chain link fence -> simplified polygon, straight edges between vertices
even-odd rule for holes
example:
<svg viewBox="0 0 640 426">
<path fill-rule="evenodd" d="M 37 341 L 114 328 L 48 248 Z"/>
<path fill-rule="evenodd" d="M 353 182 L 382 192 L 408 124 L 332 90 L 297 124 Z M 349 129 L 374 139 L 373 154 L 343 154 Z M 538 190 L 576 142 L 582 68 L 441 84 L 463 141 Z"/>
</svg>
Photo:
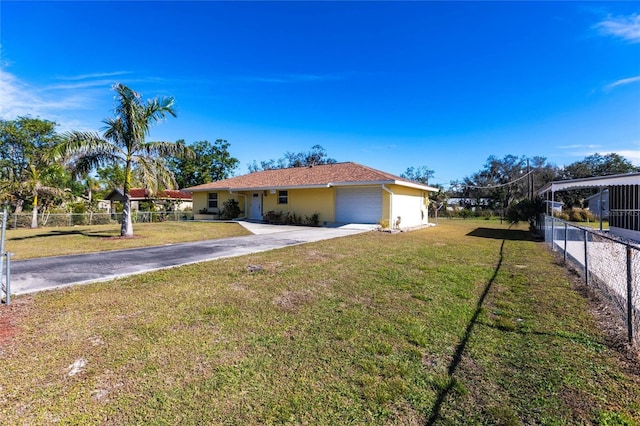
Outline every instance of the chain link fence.
<svg viewBox="0 0 640 426">
<path fill-rule="evenodd" d="M 572 264 L 581 275 L 586 285 L 606 298 L 616 310 L 625 323 L 629 342 L 640 347 L 640 243 L 627 240 L 599 231 L 578 226 L 569 222 L 551 216 L 545 215 L 539 222 L 539 233 L 552 248 L 561 252 L 566 263 Z"/>
<path fill-rule="evenodd" d="M 114 224 L 121 223 L 122 217 L 122 213 L 54 213 L 48 214 L 38 214 L 38 227 L 58 227 L 84 225 L 93 225 Z M 155 212 L 132 211 L 132 221 L 135 223 L 145 223 L 171 221 L 185 221 L 194 219 L 193 213 L 189 211 Z M 7 229 L 30 228 L 32 223 L 32 214 L 10 214 L 7 223 Z"/>
</svg>

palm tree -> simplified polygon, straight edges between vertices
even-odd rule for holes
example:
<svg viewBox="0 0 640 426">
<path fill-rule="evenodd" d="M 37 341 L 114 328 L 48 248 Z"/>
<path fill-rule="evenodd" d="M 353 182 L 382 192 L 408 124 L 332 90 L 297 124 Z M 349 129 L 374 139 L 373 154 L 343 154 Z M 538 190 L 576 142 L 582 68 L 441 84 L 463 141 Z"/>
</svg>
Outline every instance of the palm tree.
<svg viewBox="0 0 640 426">
<path fill-rule="evenodd" d="M 167 142 L 146 142 L 145 139 L 150 130 L 150 125 L 170 115 L 176 117 L 173 97 L 156 98 L 143 102 L 140 94 L 119 83 L 113 87 L 117 94 L 116 98 L 115 117 L 105 118 L 102 137 L 94 132 L 70 132 L 63 135 L 63 140 L 54 150 L 54 157 L 71 159 L 74 175 L 85 175 L 96 168 L 108 164 L 120 164 L 124 169 L 123 195 L 125 199 L 123 209 L 121 236 L 133 236 L 130 193 L 132 173 L 136 171 L 145 187 L 153 193 L 159 187 L 173 187 L 175 183 L 174 177 L 165 165 L 163 158 L 180 155 L 192 156 L 190 150 L 183 145 Z"/>
<path fill-rule="evenodd" d="M 27 180 L 20 183 L 21 187 L 31 192 L 33 198 L 32 205 L 32 219 L 31 228 L 36 229 L 38 226 L 39 198 L 44 195 L 55 197 L 65 197 L 65 191 L 53 185 L 48 185 L 45 183 L 60 181 L 56 178 L 66 173 L 64 169 L 58 165 L 51 165 L 41 168 L 30 163 L 27 172 Z M 43 206 L 43 212 L 46 212 L 48 206 Z"/>
</svg>

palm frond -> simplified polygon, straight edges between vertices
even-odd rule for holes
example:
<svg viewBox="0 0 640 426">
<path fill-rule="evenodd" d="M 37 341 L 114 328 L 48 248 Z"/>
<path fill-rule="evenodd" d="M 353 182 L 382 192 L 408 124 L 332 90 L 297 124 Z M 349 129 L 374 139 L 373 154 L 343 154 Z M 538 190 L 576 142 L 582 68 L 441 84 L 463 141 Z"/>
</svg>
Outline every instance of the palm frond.
<svg viewBox="0 0 640 426">
<path fill-rule="evenodd" d="M 151 122 L 155 122 L 165 118 L 168 114 L 174 117 L 178 117 L 174 108 L 175 100 L 173 97 L 162 97 L 148 100 L 146 108 L 144 109 L 144 113 L 143 117 L 147 123 Z"/>
<path fill-rule="evenodd" d="M 153 142 L 146 142 L 139 146 L 139 151 L 149 156 L 172 157 L 179 156 L 183 158 L 195 158 L 195 152 L 184 144 L 160 141 Z"/>
<path fill-rule="evenodd" d="M 171 189 L 176 188 L 176 184 L 174 176 L 172 172 L 168 170 L 162 158 L 154 158 L 146 156 L 134 156 L 134 160 L 136 164 L 136 172 L 144 187 L 154 194 L 160 189 Z"/>
<path fill-rule="evenodd" d="M 93 151 L 100 152 L 109 152 L 113 153 L 118 151 L 117 147 L 94 132 L 87 132 L 74 131 L 62 134 L 61 142 L 54 147 L 49 155 L 54 159 L 61 160 L 68 160 L 76 156 L 84 153 Z"/>
</svg>

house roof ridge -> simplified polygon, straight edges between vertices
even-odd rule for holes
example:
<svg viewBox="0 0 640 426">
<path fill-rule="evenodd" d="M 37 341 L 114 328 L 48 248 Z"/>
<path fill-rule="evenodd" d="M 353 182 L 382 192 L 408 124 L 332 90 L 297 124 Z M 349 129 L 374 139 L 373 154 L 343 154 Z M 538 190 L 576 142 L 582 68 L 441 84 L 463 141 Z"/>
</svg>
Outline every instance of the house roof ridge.
<svg viewBox="0 0 640 426">
<path fill-rule="evenodd" d="M 280 169 L 272 169 L 253 172 L 219 181 L 194 186 L 184 189 L 189 192 L 211 190 L 258 190 L 268 188 L 295 188 L 338 185 L 342 186 L 350 184 L 356 185 L 361 184 L 398 184 L 406 186 L 414 186 L 429 190 L 429 186 L 400 177 L 396 175 L 351 161 L 347 161 L 300 167 L 292 167 Z"/>
</svg>

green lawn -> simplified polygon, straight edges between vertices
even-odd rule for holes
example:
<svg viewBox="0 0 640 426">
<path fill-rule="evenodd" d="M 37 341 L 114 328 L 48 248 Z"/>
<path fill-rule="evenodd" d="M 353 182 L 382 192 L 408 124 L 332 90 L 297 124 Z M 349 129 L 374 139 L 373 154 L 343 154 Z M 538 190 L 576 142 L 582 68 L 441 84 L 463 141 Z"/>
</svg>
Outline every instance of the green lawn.
<svg viewBox="0 0 640 426">
<path fill-rule="evenodd" d="M 17 260 L 32 258 L 132 248 L 230 237 L 251 234 L 239 224 L 216 222 L 211 223 L 186 221 L 180 222 L 141 223 L 134 225 L 134 238 L 120 238 L 120 224 L 50 228 L 6 230 L 6 251 L 12 252 L 12 259 Z"/>
<path fill-rule="evenodd" d="M 0 306 L 0 367 L 0 422 L 4 424 L 283 424 L 504 424 L 577 424 L 627 425 L 640 424 L 640 378 L 638 365 L 626 362 L 599 330 L 583 297 L 571 288 L 572 277 L 524 228 L 510 229 L 494 221 L 442 220 L 437 227 L 396 234 L 375 232 L 146 274 L 94 285 L 14 298 L 10 306 Z"/>
</svg>

